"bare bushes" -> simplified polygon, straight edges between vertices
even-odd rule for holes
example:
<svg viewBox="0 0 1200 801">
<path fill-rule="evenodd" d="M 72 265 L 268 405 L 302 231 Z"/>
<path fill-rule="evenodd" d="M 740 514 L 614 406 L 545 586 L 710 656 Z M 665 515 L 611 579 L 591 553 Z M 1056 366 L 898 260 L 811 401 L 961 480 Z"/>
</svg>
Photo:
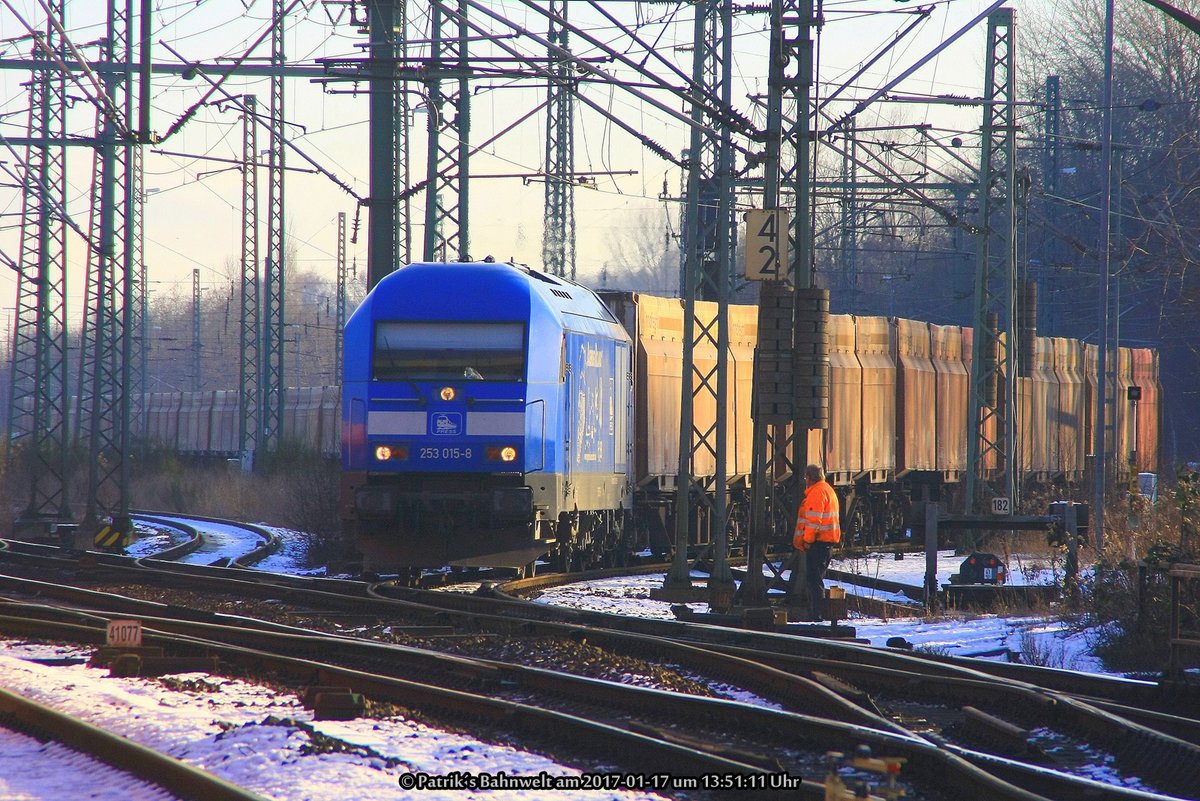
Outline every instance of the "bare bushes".
<svg viewBox="0 0 1200 801">
<path fill-rule="evenodd" d="M 1094 651 L 1110 669 L 1127 672 L 1162 670 L 1167 661 L 1170 612 L 1169 584 L 1165 571 L 1174 562 L 1196 560 L 1195 541 L 1187 535 L 1195 530 L 1200 488 L 1200 474 L 1185 470 L 1177 479 L 1175 498 L 1163 497 L 1153 507 L 1139 497 L 1113 504 L 1106 511 L 1105 547 L 1092 572 L 1081 580 L 1083 600 L 1091 624 L 1098 627 Z"/>
<path fill-rule="evenodd" d="M 260 462 L 255 473 L 243 473 L 237 461 L 185 461 L 169 453 L 154 453 L 142 460 L 134 474 L 131 492 L 136 508 L 168 512 L 222 517 L 292 529 L 307 537 L 308 551 L 315 562 L 321 563 L 341 555 L 338 501 L 340 470 L 336 462 L 313 452 L 285 444 Z"/>
</svg>

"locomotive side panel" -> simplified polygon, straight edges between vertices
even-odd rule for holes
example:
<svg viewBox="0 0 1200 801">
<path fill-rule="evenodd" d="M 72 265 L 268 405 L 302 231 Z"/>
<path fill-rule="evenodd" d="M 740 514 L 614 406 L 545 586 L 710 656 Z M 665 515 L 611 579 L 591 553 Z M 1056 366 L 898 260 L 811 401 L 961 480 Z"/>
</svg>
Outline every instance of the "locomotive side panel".
<svg viewBox="0 0 1200 801">
<path fill-rule="evenodd" d="M 896 474 L 914 471 L 932 471 L 938 468 L 936 457 L 937 418 L 936 409 L 936 375 L 930 352 L 930 336 L 928 323 L 893 317 L 890 327 L 892 352 L 897 371 Z"/>
<path fill-rule="evenodd" d="M 600 331 L 568 330 L 565 337 L 569 362 L 567 391 L 565 396 L 567 412 L 566 442 L 567 480 L 569 487 L 568 510 L 596 510 L 620 508 L 624 499 L 624 479 L 625 447 L 623 422 L 626 412 L 623 393 L 619 390 L 618 381 L 624 382 L 629 356 L 628 345 L 603 336 Z M 584 321 L 576 319 L 572 322 L 581 328 Z M 618 441 L 618 427 L 623 434 Z"/>
</svg>

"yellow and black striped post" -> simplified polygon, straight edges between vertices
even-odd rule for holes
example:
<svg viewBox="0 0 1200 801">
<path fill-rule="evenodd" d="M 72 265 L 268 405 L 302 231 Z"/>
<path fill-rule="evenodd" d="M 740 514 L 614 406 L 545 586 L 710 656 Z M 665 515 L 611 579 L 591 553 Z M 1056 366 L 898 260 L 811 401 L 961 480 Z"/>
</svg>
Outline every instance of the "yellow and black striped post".
<svg viewBox="0 0 1200 801">
<path fill-rule="evenodd" d="M 108 549 L 122 549 L 130 545 L 130 534 L 128 526 L 121 526 L 114 521 L 100 526 L 95 535 L 94 542 L 97 547 Z"/>
</svg>

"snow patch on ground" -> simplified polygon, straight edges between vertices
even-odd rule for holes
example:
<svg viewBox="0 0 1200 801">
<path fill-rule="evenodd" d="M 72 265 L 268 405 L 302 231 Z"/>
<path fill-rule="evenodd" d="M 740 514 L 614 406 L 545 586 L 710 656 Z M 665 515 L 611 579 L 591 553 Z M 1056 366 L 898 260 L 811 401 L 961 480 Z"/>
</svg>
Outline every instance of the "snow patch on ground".
<svg viewBox="0 0 1200 801">
<path fill-rule="evenodd" d="M 238 680 L 202 674 L 182 674 L 172 677 L 183 690 L 168 689 L 166 682 L 150 678 L 109 678 L 107 671 L 82 665 L 49 666 L 29 660 L 58 659 L 88 653 L 80 649 L 0 641 L 0 686 L 202 768 L 268 798 L 314 801 L 379 798 L 448 801 L 455 799 L 571 799 L 577 793 L 537 791 L 400 790 L 401 774 L 445 775 L 455 771 L 535 775 L 543 770 L 552 775 L 579 775 L 579 771 L 535 754 L 436 729 L 401 716 L 381 720 L 315 721 L 294 695 Z M 91 777 L 65 770 L 13 795 L 0 791 L 0 798 L 49 800 L 77 797 L 82 789 L 92 787 Z M 659 796 L 640 793 L 588 792 L 589 801 L 651 799 Z M 342 742 L 347 749 L 336 752 L 314 752 L 311 731 Z M 0 772 L 0 790 L 5 790 L 6 772 Z M 120 801 L 133 801 L 128 793 Z"/>
<path fill-rule="evenodd" d="M 1070 622 L 1050 617 L 1003 617 L 996 615 L 960 615 L 950 617 L 889 619 L 857 617 L 846 622 L 856 628 L 857 636 L 877 646 L 884 646 L 890 637 L 902 637 L 915 647 L 960 656 L 999 651 L 989 658 L 1005 660 L 1010 650 L 1031 657 L 1037 664 L 1095 673 L 1110 673 L 1090 652 L 1094 632 L 1077 630 Z M 652 600 L 650 591 L 662 587 L 666 574 L 658 573 L 575 583 L 546 590 L 536 600 L 541 603 L 615 614 L 662 619 L 675 619 L 670 603 Z M 920 584 L 925 561 L 910 559 L 899 561 L 879 559 L 879 577 L 906 583 Z M 706 602 L 687 605 L 697 612 L 709 611 Z M 826 586 L 842 585 L 827 579 Z M 939 565 L 950 560 L 940 557 Z"/>
<path fill-rule="evenodd" d="M 309 545 L 314 535 L 296 530 L 258 524 L 280 538 L 280 544 L 277 550 L 252 566 L 256 570 L 296 575 L 317 576 L 326 576 L 325 566 L 310 567 Z"/>
</svg>

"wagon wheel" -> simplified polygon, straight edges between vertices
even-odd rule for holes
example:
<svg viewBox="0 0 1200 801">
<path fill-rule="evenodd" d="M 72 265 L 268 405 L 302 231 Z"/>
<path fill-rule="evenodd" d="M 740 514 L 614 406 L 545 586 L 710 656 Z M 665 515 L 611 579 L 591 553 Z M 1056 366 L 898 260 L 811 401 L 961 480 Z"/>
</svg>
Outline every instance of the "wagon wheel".
<svg viewBox="0 0 1200 801">
<path fill-rule="evenodd" d="M 559 572 L 571 572 L 574 567 L 577 549 L 576 545 L 577 527 L 573 515 L 563 511 L 559 516 L 556 526 L 556 536 L 557 544 L 554 555 L 555 569 Z"/>
<path fill-rule="evenodd" d="M 780 483 L 775 486 L 771 502 L 770 514 L 774 527 L 771 542 L 778 546 L 783 546 L 790 550 L 792 541 L 792 536 L 795 530 L 798 503 L 794 497 L 791 484 L 787 483 Z"/>
<path fill-rule="evenodd" d="M 885 538 L 899 534 L 904 531 L 908 507 L 906 500 L 900 493 L 893 492 L 889 494 L 883 508 L 882 515 L 882 530 Z"/>
<path fill-rule="evenodd" d="M 748 510 L 743 504 L 735 504 L 730 506 L 726 522 L 726 528 L 727 542 L 731 552 L 736 548 L 744 549 L 746 545 L 747 535 L 749 529 Z"/>
<path fill-rule="evenodd" d="M 851 499 L 845 516 L 846 528 L 842 539 L 849 544 L 861 546 L 876 544 L 874 521 L 874 513 L 868 496 L 854 494 Z"/>
</svg>

